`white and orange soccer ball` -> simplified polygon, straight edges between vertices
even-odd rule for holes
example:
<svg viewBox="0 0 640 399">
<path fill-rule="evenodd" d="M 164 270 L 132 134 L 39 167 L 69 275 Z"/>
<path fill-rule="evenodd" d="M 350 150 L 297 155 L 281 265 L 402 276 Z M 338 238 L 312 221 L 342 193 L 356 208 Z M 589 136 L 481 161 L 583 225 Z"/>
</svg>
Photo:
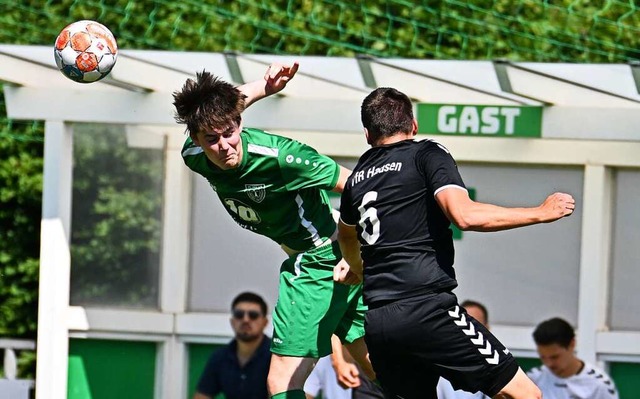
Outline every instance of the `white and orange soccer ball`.
<svg viewBox="0 0 640 399">
<path fill-rule="evenodd" d="M 89 20 L 81 20 L 73 23 L 64 28 L 58 36 L 55 43 L 54 56 L 57 66 L 66 77 L 74 81 L 82 83 L 89 83 L 97 81 L 105 77 L 111 70 L 116 63 L 118 50 L 115 38 L 109 29 L 97 22 Z"/>
</svg>

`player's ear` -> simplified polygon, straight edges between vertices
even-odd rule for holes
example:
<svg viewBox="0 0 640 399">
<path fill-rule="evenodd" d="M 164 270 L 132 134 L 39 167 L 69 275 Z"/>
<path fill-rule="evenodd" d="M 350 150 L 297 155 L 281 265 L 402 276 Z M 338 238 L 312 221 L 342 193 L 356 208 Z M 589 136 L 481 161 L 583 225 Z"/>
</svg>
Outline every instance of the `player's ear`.
<svg viewBox="0 0 640 399">
<path fill-rule="evenodd" d="M 193 142 L 195 144 L 199 146 L 200 146 L 199 140 L 196 133 L 194 133 L 190 132 L 189 134 L 191 139 Z"/>
<path fill-rule="evenodd" d="M 417 121 L 414 117 L 413 119 L 412 124 L 412 136 L 414 136 L 417 134 L 418 128 Z"/>
<path fill-rule="evenodd" d="M 365 137 L 366 137 L 367 144 L 372 145 L 372 143 L 370 139 L 368 129 L 366 128 L 364 128 Z"/>
</svg>

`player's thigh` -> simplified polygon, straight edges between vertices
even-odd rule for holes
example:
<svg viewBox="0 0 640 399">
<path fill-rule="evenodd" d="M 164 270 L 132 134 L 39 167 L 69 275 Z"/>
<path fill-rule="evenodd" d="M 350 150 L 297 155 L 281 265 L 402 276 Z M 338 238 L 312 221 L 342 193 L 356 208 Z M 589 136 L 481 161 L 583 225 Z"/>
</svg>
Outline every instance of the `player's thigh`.
<svg viewBox="0 0 640 399">
<path fill-rule="evenodd" d="M 455 302 L 434 313 L 434 317 L 430 320 L 431 328 L 429 332 L 430 342 L 421 351 L 433 364 L 437 372 L 451 382 L 454 389 L 461 389 L 471 392 L 481 391 L 489 396 L 495 395 L 508 384 L 517 373 L 518 369 L 517 362 L 510 353 L 494 335 L 483 325 L 468 315 L 464 309 Z"/>
<path fill-rule="evenodd" d="M 389 397 L 418 398 L 435 398 L 437 381 L 439 377 L 434 371 L 429 360 L 422 356 L 416 345 L 429 337 L 423 337 L 419 331 L 415 332 L 421 326 L 416 322 L 407 322 L 411 315 L 406 309 L 404 304 L 395 303 L 372 309 L 366 313 L 366 333 L 365 338 L 371 361 L 377 377 Z"/>
<path fill-rule="evenodd" d="M 302 389 L 305 381 L 309 375 L 316 359 L 312 358 L 284 356 L 272 354 L 267 382 L 269 391 L 271 395 L 290 390 Z"/>
<path fill-rule="evenodd" d="M 455 389 L 463 389 L 470 392 L 481 391 L 490 396 L 498 393 L 516 374 L 518 367 L 512 355 L 486 328 L 466 314 L 463 308 L 458 305 L 455 295 L 445 292 L 395 302 L 376 309 L 370 309 L 366 318 L 367 335 L 366 339 L 374 369 L 381 380 L 385 378 L 380 353 L 385 351 L 403 353 L 413 359 L 410 364 L 437 375 L 443 376 L 449 380 Z"/>
<path fill-rule="evenodd" d="M 331 245 L 327 246 L 293 256 L 284 262 L 281 268 L 280 277 L 279 297 L 273 315 L 274 331 L 271 348 L 272 352 L 280 355 L 318 358 L 331 354 L 331 335 L 335 332 L 349 305 L 350 286 L 334 283 L 333 278 L 333 267 L 337 262 L 336 248 Z"/>
<path fill-rule="evenodd" d="M 437 399 L 436 388 L 439 376 L 433 373 L 431 369 L 419 359 L 410 355 L 404 356 L 393 352 L 393 349 L 388 348 L 384 357 L 378 356 L 378 360 L 374 365 L 377 377 L 380 382 L 387 397 L 395 398 L 400 397 L 406 399 Z"/>
</svg>

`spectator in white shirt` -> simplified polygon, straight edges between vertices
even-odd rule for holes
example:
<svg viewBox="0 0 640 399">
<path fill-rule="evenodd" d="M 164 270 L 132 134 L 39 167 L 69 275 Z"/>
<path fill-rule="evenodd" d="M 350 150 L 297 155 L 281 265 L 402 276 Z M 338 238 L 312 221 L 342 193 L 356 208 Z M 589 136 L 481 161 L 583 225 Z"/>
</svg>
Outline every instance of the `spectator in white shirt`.
<svg viewBox="0 0 640 399">
<path fill-rule="evenodd" d="M 614 383 L 606 373 L 590 364 L 583 361 L 574 354 L 576 343 L 574 328 L 566 321 L 560 318 L 553 318 L 539 324 L 533 332 L 533 336 L 543 367 L 531 369 L 528 375 L 541 390 L 545 399 L 618 399 L 618 394 Z"/>
</svg>

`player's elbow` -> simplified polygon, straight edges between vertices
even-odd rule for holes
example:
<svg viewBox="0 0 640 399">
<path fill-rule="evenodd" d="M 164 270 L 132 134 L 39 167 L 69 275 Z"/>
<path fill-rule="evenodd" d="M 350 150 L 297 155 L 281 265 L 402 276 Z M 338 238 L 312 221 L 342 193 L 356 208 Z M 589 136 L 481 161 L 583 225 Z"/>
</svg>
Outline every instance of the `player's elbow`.
<svg viewBox="0 0 640 399">
<path fill-rule="evenodd" d="M 462 231 L 487 231 L 489 227 L 487 218 L 484 212 L 474 202 L 470 202 L 465 206 L 461 206 L 454 209 L 449 212 L 448 215 L 451 222 Z"/>
<path fill-rule="evenodd" d="M 468 215 L 461 211 L 450 214 L 449 220 L 459 229 L 463 231 L 473 230 L 475 226 L 474 227 L 473 219 Z"/>
</svg>

